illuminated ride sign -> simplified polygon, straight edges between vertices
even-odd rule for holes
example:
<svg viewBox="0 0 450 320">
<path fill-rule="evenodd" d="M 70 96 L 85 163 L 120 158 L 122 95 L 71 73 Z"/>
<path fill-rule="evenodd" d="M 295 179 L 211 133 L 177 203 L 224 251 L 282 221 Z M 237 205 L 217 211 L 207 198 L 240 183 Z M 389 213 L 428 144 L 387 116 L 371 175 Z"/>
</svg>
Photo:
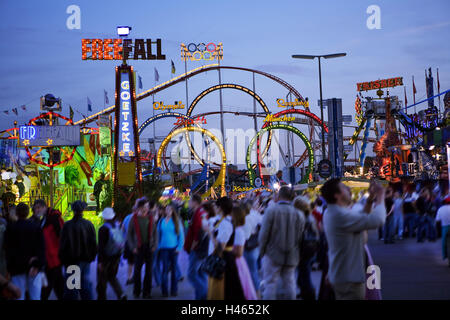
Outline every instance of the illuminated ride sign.
<svg viewBox="0 0 450 320">
<path fill-rule="evenodd" d="M 271 114 L 268 114 L 264 120 L 264 122 L 282 122 L 286 121 L 287 122 L 291 121 L 295 121 L 296 118 L 294 117 L 290 117 L 285 115 L 281 117 L 277 117 Z"/>
<path fill-rule="evenodd" d="M 42 147 L 65 146 L 80 146 L 80 126 L 47 126 L 25 125 L 19 127 L 19 146 L 32 147 Z"/>
<path fill-rule="evenodd" d="M 133 186 L 136 181 L 136 176 L 138 176 L 137 186 L 140 195 L 142 193 L 140 181 L 142 181 L 142 176 L 139 153 L 140 153 L 137 125 L 136 98 L 135 87 L 133 73 L 133 67 L 126 65 L 122 65 L 116 68 L 116 93 L 114 141 L 114 165 L 115 171 L 113 175 L 114 187 L 121 186 Z"/>
<path fill-rule="evenodd" d="M 186 46 L 183 42 L 181 45 L 181 57 L 182 61 L 188 61 L 186 60 L 197 61 L 204 60 L 208 61 L 216 59 L 219 60 L 223 60 L 223 44 L 221 43 L 215 44 L 211 42 L 207 44 L 203 43 L 195 44 L 196 43 L 191 43 Z"/>
<path fill-rule="evenodd" d="M 357 83 L 357 91 L 365 91 L 379 89 L 398 86 L 402 86 L 403 84 L 403 78 L 401 77 L 397 77 L 395 78 L 394 78 L 379 80 L 367 82 Z"/>
<path fill-rule="evenodd" d="M 139 60 L 165 60 L 166 56 L 162 52 L 161 39 L 156 39 L 156 41 L 151 41 L 151 39 L 134 39 L 134 45 L 133 43 L 133 39 L 82 39 L 82 60 L 126 60 L 130 59 Z M 154 49 L 155 45 L 156 47 L 156 55 Z"/>
<path fill-rule="evenodd" d="M 301 101 L 296 98 L 295 101 L 291 102 L 285 102 L 285 100 L 283 99 L 278 99 L 276 100 L 277 104 L 277 107 L 288 107 L 303 106 L 308 108 L 309 107 L 309 103 L 306 99 L 306 101 Z"/>
<path fill-rule="evenodd" d="M 185 105 L 180 101 L 175 101 L 175 104 L 171 105 L 164 105 L 162 101 L 158 102 L 154 102 L 153 105 L 154 110 L 161 110 L 172 109 L 172 110 L 179 109 L 184 109 L 185 107 Z"/>
<path fill-rule="evenodd" d="M 195 119 L 185 119 L 182 117 L 177 117 L 177 121 L 173 124 L 177 126 L 188 125 L 201 124 L 205 124 L 207 123 L 205 117 L 203 116 L 202 118 L 198 117 Z"/>
<path fill-rule="evenodd" d="M 133 125 L 133 121 L 131 113 L 131 98 L 129 77 L 129 73 L 121 73 L 120 89 L 119 96 L 120 105 L 119 120 L 118 127 L 119 125 L 119 137 L 118 152 L 121 157 L 126 156 L 134 156 L 136 152 L 134 145 L 134 136 L 132 132 Z"/>
</svg>

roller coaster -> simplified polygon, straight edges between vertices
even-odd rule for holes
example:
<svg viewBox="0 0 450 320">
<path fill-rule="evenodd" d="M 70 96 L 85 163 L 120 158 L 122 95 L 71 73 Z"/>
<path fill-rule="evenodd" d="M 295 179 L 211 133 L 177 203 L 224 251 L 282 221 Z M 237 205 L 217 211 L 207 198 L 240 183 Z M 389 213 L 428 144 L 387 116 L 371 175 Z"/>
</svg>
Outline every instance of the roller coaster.
<svg viewBox="0 0 450 320">
<path fill-rule="evenodd" d="M 185 114 L 174 112 L 167 112 L 156 115 L 144 121 L 140 126 L 138 132 L 140 136 L 150 123 L 169 117 L 178 117 L 191 120 L 196 118 L 219 114 L 231 114 L 237 116 L 251 117 L 255 119 L 255 130 L 257 118 L 265 118 L 270 114 L 270 110 L 264 101 L 256 92 L 240 84 L 228 83 L 219 83 L 204 90 L 191 102 Z M 212 187 L 219 188 L 222 195 L 225 191 L 225 178 L 227 171 L 225 152 L 221 142 L 208 130 L 199 126 L 193 126 L 185 124 L 173 127 L 160 146 L 156 154 L 149 154 L 145 159 L 154 159 L 158 168 L 169 170 L 167 162 L 169 158 L 166 154 L 167 145 L 172 137 L 178 134 L 184 134 L 187 144 L 191 151 L 193 159 L 203 168 L 196 170 L 191 170 L 182 176 L 201 173 L 199 179 L 192 185 L 200 189 L 202 182 L 205 182 L 205 191 L 208 185 L 209 172 L 220 172 Z M 297 116 L 294 120 L 282 125 L 280 121 L 274 122 L 266 122 L 256 136 L 256 140 L 257 163 L 249 166 L 248 173 L 251 178 L 249 182 L 253 185 L 255 170 L 259 170 L 259 174 L 262 178 L 262 161 L 267 154 L 271 144 L 273 129 L 282 129 L 294 133 L 303 140 L 307 148 L 293 165 L 298 167 L 309 157 L 308 170 L 302 181 L 307 182 L 311 180 L 314 167 L 314 152 L 319 148 L 314 143 L 314 134 L 318 134 L 317 128 L 321 128 L 322 124 L 319 118 L 306 107 L 303 109 L 287 109 L 272 115 L 276 117 L 287 114 L 293 114 Z M 197 114 L 193 114 L 194 108 L 206 95 L 212 92 L 225 89 L 237 90 L 251 96 L 262 108 L 262 112 L 249 112 L 215 111 Z M 233 70 L 260 75 L 279 84 L 287 90 L 289 95 L 299 101 L 306 101 L 294 87 L 280 78 L 265 72 L 248 68 L 228 66 L 223 66 L 219 64 L 209 64 L 191 70 L 153 87 L 137 95 L 136 100 L 140 101 L 155 94 L 198 75 L 211 71 Z M 202 158 L 194 149 L 189 136 L 190 131 L 201 133 L 208 148 L 206 159 Z M 116 105 L 112 105 L 94 114 L 74 122 L 74 125 L 79 125 L 85 131 L 88 124 L 97 120 L 99 116 L 113 113 Z M 222 156 L 220 163 L 210 161 L 209 140 L 215 143 L 219 149 Z M 0 139 L 15 139 L 17 135 L 17 127 L 0 132 Z M 309 139 L 292 124 L 308 125 Z M 264 149 L 260 153 L 260 137 L 267 132 L 267 143 Z M 209 196 L 210 191 L 206 191 L 203 196 Z M 251 151 L 251 147 L 247 152 L 247 157 Z M 233 173 L 232 168 L 227 173 Z M 242 175 L 239 171 L 233 172 Z M 218 168 L 211 167 L 212 164 Z"/>
</svg>

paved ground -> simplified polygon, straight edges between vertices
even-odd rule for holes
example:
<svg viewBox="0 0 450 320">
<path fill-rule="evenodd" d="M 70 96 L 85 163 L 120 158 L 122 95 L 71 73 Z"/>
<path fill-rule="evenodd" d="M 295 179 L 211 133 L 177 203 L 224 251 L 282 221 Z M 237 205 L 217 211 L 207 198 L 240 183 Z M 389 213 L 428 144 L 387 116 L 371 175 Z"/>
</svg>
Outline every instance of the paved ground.
<svg viewBox="0 0 450 320">
<path fill-rule="evenodd" d="M 417 299 L 450 299 L 450 269 L 446 261 L 441 259 L 441 244 L 440 239 L 435 242 L 418 243 L 413 239 L 401 240 L 394 244 L 386 245 L 377 239 L 376 232 L 371 232 L 369 238 L 369 244 L 375 264 L 381 268 L 381 283 L 383 300 L 398 299 L 412 300 Z M 153 299 L 178 299 L 189 300 L 194 299 L 194 293 L 192 288 L 185 277 L 184 281 L 179 282 L 179 292 L 178 297 L 163 298 L 159 287 L 154 287 L 152 291 Z M 132 290 L 132 285 L 125 286 L 127 268 L 126 261 L 122 261 L 119 271 L 119 279 L 129 299 L 133 299 Z M 183 251 L 179 257 L 180 267 L 184 276 L 186 275 L 187 265 L 187 254 Z M 315 288 L 319 288 L 321 271 L 313 271 L 312 278 Z M 96 283 L 96 263 L 92 263 L 91 270 L 93 284 Z M 108 299 L 117 299 L 109 285 L 107 295 Z M 96 295 L 94 285 L 94 295 Z"/>
<path fill-rule="evenodd" d="M 406 239 L 398 241 L 394 244 L 387 245 L 377 239 L 375 233 L 372 233 L 370 237 L 370 247 L 375 265 L 380 265 L 381 273 L 381 282 L 382 296 L 383 300 L 398 299 L 414 300 L 417 299 L 435 300 L 440 299 L 450 300 L 450 270 L 447 260 L 443 260 L 441 254 L 441 238 L 434 242 L 429 242 L 417 243 L 415 239 Z"/>
</svg>

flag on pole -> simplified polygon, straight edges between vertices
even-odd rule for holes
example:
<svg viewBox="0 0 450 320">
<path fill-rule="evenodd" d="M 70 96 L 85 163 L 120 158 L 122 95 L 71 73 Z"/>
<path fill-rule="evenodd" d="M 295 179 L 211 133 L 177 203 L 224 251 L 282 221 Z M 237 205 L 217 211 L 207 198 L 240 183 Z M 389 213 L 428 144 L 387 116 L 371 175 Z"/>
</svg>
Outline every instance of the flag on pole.
<svg viewBox="0 0 450 320">
<path fill-rule="evenodd" d="M 138 85 L 139 89 L 143 89 L 142 78 L 141 76 L 138 76 L 138 83 L 139 81 Z"/>
<path fill-rule="evenodd" d="M 16 114 L 17 117 L 18 113 L 18 112 L 17 108 L 13 108 L 12 111 L 12 112 Z"/>
<path fill-rule="evenodd" d="M 105 89 L 104 92 L 104 99 L 106 104 L 109 104 L 109 100 L 107 91 Z"/>
<path fill-rule="evenodd" d="M 175 74 L 176 70 L 173 60 L 171 60 L 171 70 L 172 74 Z"/>
<path fill-rule="evenodd" d="M 21 108 L 22 110 L 26 111 L 27 110 L 25 105 L 22 105 Z"/>
<path fill-rule="evenodd" d="M 72 121 L 73 120 L 74 112 L 71 106 L 69 106 L 69 117 Z"/>
<path fill-rule="evenodd" d="M 405 113 L 407 113 L 407 104 L 408 106 L 406 91 L 406 87 L 404 87 L 404 92 L 405 106 Z"/>
<path fill-rule="evenodd" d="M 416 104 L 415 95 L 417 92 L 414 81 L 414 76 L 412 77 L 413 87 L 413 99 L 415 105 L 415 102 Z"/>
<path fill-rule="evenodd" d="M 159 82 L 159 74 L 155 66 L 154 70 L 155 78 L 155 82 Z"/>
<path fill-rule="evenodd" d="M 9 115 L 9 111 L 8 110 L 4 110 L 6 111 L 2 111 L 7 115 Z"/>
<path fill-rule="evenodd" d="M 87 99 L 87 103 L 88 111 L 91 112 L 92 112 L 92 103 L 90 99 L 89 98 L 88 96 Z"/>
</svg>

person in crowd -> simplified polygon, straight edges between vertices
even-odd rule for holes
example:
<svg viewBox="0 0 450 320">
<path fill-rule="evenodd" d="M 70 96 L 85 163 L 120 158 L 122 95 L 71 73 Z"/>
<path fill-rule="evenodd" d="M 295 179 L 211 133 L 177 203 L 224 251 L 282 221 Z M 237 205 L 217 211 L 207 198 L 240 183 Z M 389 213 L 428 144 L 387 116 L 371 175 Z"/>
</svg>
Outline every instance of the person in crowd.
<svg viewBox="0 0 450 320">
<path fill-rule="evenodd" d="M 135 256 L 134 283 L 133 293 L 135 298 L 139 298 L 142 286 L 143 299 L 151 299 L 153 255 L 157 247 L 157 240 L 158 242 L 156 223 L 154 219 L 154 215 L 150 213 L 150 206 L 147 197 L 136 199 L 136 202 L 133 209 L 134 213 L 132 217 L 128 228 L 127 241 L 129 247 Z M 141 282 L 141 271 L 144 264 L 145 264 L 145 274 L 143 284 Z"/>
<path fill-rule="evenodd" d="M 4 181 L 11 179 L 9 177 L 9 172 L 6 172 L 8 171 L 4 168 L 2 168 L 1 171 L 1 179 Z"/>
<path fill-rule="evenodd" d="M 423 188 L 420 193 L 418 198 L 416 201 L 416 206 L 418 210 L 419 219 L 418 219 L 417 242 L 423 242 L 424 236 L 424 232 L 426 238 L 431 241 L 433 240 L 432 235 L 433 235 L 432 228 L 433 228 L 431 214 L 432 216 L 432 208 L 431 197 L 430 192 L 428 188 Z"/>
<path fill-rule="evenodd" d="M 388 186 L 388 187 L 385 192 L 385 206 L 387 214 L 386 215 L 384 226 L 384 243 L 387 244 L 392 244 L 396 241 L 394 241 L 395 229 L 393 214 L 394 206 L 394 199 L 393 190 L 392 186 Z"/>
<path fill-rule="evenodd" d="M 363 300 L 365 297 L 365 286 L 366 276 L 365 261 L 366 259 L 364 246 L 365 242 L 365 231 L 371 229 L 376 229 L 385 222 L 386 212 L 384 201 L 385 189 L 379 184 L 373 181 L 369 188 L 369 194 L 362 212 L 353 210 L 349 207 L 351 203 L 351 194 L 350 189 L 337 178 L 333 178 L 328 180 L 321 188 L 321 193 L 328 204 L 327 210 L 324 215 L 324 228 L 329 248 L 329 264 L 328 277 L 330 282 L 333 287 L 337 300 Z"/>
<path fill-rule="evenodd" d="M 106 183 L 105 178 L 105 174 L 103 173 L 101 173 L 98 179 L 95 183 L 94 186 L 94 190 L 93 194 L 94 194 L 96 200 L 97 212 L 101 211 L 100 200 L 100 195 L 103 189 L 104 184 Z"/>
<path fill-rule="evenodd" d="M 204 272 L 200 270 L 200 266 L 208 254 L 209 244 L 209 238 L 206 231 L 204 231 L 207 226 L 208 220 L 208 213 L 201 207 L 202 202 L 201 197 L 195 193 L 189 201 L 189 208 L 192 210 L 193 214 L 191 218 L 185 240 L 184 249 L 189 255 L 188 275 L 188 279 L 195 290 L 195 300 L 205 300 L 207 297 L 207 276 Z"/>
<path fill-rule="evenodd" d="M 15 300 L 20 298 L 22 294 L 20 288 L 15 285 L 2 274 L 0 274 L 0 301 L 9 300 Z"/>
<path fill-rule="evenodd" d="M 63 300 L 78 300 L 79 296 L 84 300 L 93 300 L 92 284 L 90 277 L 90 264 L 94 261 L 97 254 L 97 247 L 96 234 L 94 226 L 89 220 L 83 218 L 83 212 L 87 206 L 85 202 L 78 200 L 72 203 L 71 208 L 73 212 L 73 218 L 64 224 L 61 233 L 61 237 L 59 251 L 59 257 L 62 264 L 64 265 L 66 274 Z M 68 279 L 75 270 L 74 265 L 79 270 L 81 278 L 80 281 L 80 289 L 75 288 L 69 288 Z"/>
<path fill-rule="evenodd" d="M 12 283 L 20 289 L 21 294 L 18 300 L 24 300 L 26 291 L 28 290 L 29 300 L 40 300 L 42 287 L 42 271 L 45 265 L 45 247 L 43 234 L 41 228 L 32 221 L 27 218 L 29 214 L 29 207 L 24 203 L 19 203 L 16 210 L 18 221 L 14 223 L 8 224 L 5 235 L 5 242 L 7 269 L 11 277 Z"/>
<path fill-rule="evenodd" d="M 160 253 L 159 246 L 158 246 L 154 254 L 153 265 L 152 270 L 153 268 L 153 279 L 157 286 L 161 286 L 162 276 L 162 262 Z M 166 206 L 160 204 L 155 207 L 154 214 L 154 220 L 156 224 L 157 225 L 158 225 L 161 219 L 165 216 Z M 158 236 L 159 238 L 159 233 Z"/>
<path fill-rule="evenodd" d="M 406 237 L 410 237 L 412 238 L 416 236 L 415 230 L 416 230 L 418 218 L 418 215 L 413 201 L 404 201 L 403 206 L 403 211 L 405 215 L 404 225 L 407 232 L 403 234 Z"/>
<path fill-rule="evenodd" d="M 168 297 L 168 275 L 171 271 L 171 296 L 178 296 L 178 281 L 176 271 L 176 267 L 179 253 L 183 247 L 184 241 L 184 234 L 183 227 L 178 214 L 177 206 L 174 203 L 167 205 L 165 215 L 160 220 L 158 224 L 158 238 L 159 236 L 158 246 L 163 267 L 162 270 L 161 289 L 163 297 Z"/>
<path fill-rule="evenodd" d="M 216 212 L 214 202 L 211 200 L 203 203 L 202 206 L 203 210 L 207 213 L 208 217 L 207 223 L 208 225 L 208 231 L 211 231 L 211 233 L 214 233 L 221 221 L 223 217 L 218 213 Z M 211 236 L 208 251 L 208 255 L 212 254 L 215 248 L 214 241 L 214 240 Z"/>
<path fill-rule="evenodd" d="M 4 207 L 6 210 L 6 214 L 9 214 L 9 208 L 14 205 L 15 205 L 16 197 L 16 195 L 12 192 L 12 188 L 10 183 L 7 183 L 5 191 L 2 196 L 2 200 Z"/>
<path fill-rule="evenodd" d="M 47 286 L 42 288 L 41 300 L 48 300 L 48 299 L 53 289 L 58 300 L 62 300 L 64 291 L 64 279 L 63 275 L 62 264 L 58 256 L 62 227 L 63 229 L 64 222 L 61 216 L 61 212 L 57 210 L 48 207 L 44 200 L 39 199 L 34 202 L 33 207 L 33 216 L 29 219 L 32 221 L 42 229 L 45 245 L 45 252 L 46 260 L 45 275 L 47 279 Z"/>
<path fill-rule="evenodd" d="M 7 170 L 9 174 L 9 179 L 10 179 L 12 184 L 15 184 L 17 176 L 17 173 L 12 170 L 12 168 L 10 168 Z"/>
<path fill-rule="evenodd" d="M 394 192 L 393 197 L 393 215 L 394 233 L 396 230 L 397 234 L 397 239 L 402 241 L 403 237 L 404 220 L 403 213 L 403 201 L 402 196 L 400 190 L 396 189 Z"/>
<path fill-rule="evenodd" d="M 277 196 L 277 201 L 274 205 L 269 205 L 263 216 L 263 219 L 259 236 L 259 244 L 260 254 L 263 258 L 263 270 L 264 286 L 261 297 L 265 300 L 274 300 L 277 296 L 277 282 L 281 278 L 285 295 L 285 299 L 292 300 L 296 298 L 295 277 L 295 270 L 299 262 L 299 248 L 303 233 L 305 221 L 302 216 L 291 204 L 294 194 L 293 190 L 287 186 L 282 186 L 279 190 Z"/>
<path fill-rule="evenodd" d="M 319 234 L 315 220 L 312 216 L 310 202 L 308 198 L 304 196 L 297 196 L 293 202 L 294 207 L 303 215 L 302 219 L 305 221 L 302 243 L 300 250 L 300 259 L 298 269 L 297 283 L 301 291 L 300 296 L 303 300 L 316 300 L 315 289 L 312 283 L 311 276 L 311 270 L 313 261 L 318 249 L 319 241 Z"/>
<path fill-rule="evenodd" d="M 127 278 L 126 285 L 129 285 L 134 283 L 133 277 L 134 261 L 134 255 L 130 248 L 129 247 L 127 241 L 125 243 L 124 252 L 123 256 L 126 261 L 127 259 Z M 128 231 L 129 224 L 131 219 L 133 215 L 133 211 L 125 217 L 122 222 L 121 227 L 125 239 L 126 239 Z"/>
<path fill-rule="evenodd" d="M 121 230 L 119 229 L 114 220 L 115 216 L 115 212 L 112 208 L 106 207 L 102 213 L 102 217 L 105 223 L 99 228 L 98 235 L 98 252 L 97 275 L 97 300 L 106 300 L 106 295 L 107 283 L 109 282 L 119 300 L 127 300 L 127 299 L 117 278 L 117 274 L 121 256 L 122 255 L 125 241 Z"/>
<path fill-rule="evenodd" d="M 444 199 L 443 205 L 438 209 L 436 217 L 436 221 L 440 221 L 442 230 L 441 235 L 442 233 L 442 254 L 444 261 L 447 257 L 449 266 L 450 266 L 450 195 L 447 195 Z"/>
<path fill-rule="evenodd" d="M 21 199 L 25 193 L 25 186 L 23 182 L 23 177 L 21 176 L 17 176 L 16 180 L 14 184 L 17 186 L 19 193 L 19 199 Z"/>
<path fill-rule="evenodd" d="M 30 174 L 30 192 L 32 197 L 36 197 L 39 192 L 40 187 L 40 183 L 39 179 L 36 174 L 36 172 L 32 171 Z"/>
<path fill-rule="evenodd" d="M 260 277 L 259 278 L 258 261 L 259 253 L 258 240 L 259 232 L 261 227 L 262 219 L 261 211 L 262 209 L 259 199 L 255 200 L 256 201 L 250 200 L 244 201 L 243 204 L 246 214 L 244 228 L 245 233 L 246 231 L 246 240 L 244 250 L 244 257 L 246 261 L 252 277 L 254 287 L 257 293 L 259 293 Z"/>
<path fill-rule="evenodd" d="M 317 197 L 313 204 L 312 215 L 316 221 L 316 225 L 319 231 L 323 230 L 323 211 L 324 213 L 323 204 L 323 200 L 319 197 Z"/>
</svg>

